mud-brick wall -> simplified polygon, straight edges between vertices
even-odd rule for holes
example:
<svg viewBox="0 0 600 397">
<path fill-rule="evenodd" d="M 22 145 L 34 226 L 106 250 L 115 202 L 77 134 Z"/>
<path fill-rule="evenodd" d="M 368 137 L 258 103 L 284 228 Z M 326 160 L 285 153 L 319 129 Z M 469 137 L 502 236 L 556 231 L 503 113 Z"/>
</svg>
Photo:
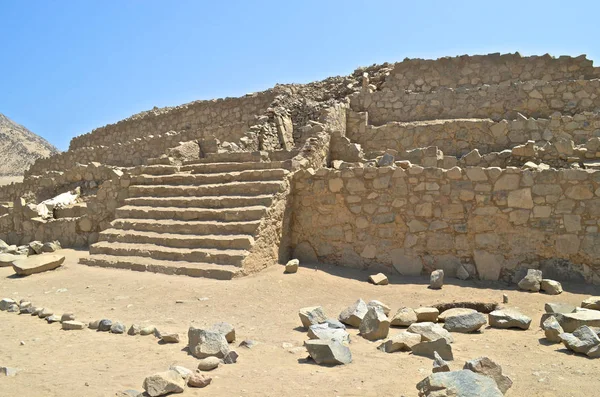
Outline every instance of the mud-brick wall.
<svg viewBox="0 0 600 397">
<path fill-rule="evenodd" d="M 320 262 L 350 267 L 395 269 L 402 274 L 422 274 L 441 267 L 452 277 L 461 265 L 474 277 L 492 280 L 514 280 L 527 268 L 540 267 L 548 277 L 599 283 L 600 255 L 600 172 L 580 170 L 547 170 L 539 172 L 509 168 L 453 168 L 449 170 L 413 166 L 407 169 L 387 167 L 377 168 L 324 169 L 300 171 L 295 177 L 292 226 L 292 248 L 297 256 L 308 258 L 316 256 Z"/>
</svg>

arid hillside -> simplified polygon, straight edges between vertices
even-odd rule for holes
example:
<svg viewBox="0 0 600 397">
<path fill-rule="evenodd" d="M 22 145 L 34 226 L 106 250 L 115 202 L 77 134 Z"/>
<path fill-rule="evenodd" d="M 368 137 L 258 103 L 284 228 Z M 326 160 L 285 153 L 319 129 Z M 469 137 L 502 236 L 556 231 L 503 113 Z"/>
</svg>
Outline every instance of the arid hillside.
<svg viewBox="0 0 600 397">
<path fill-rule="evenodd" d="M 7 117 L 0 113 L 0 177 L 7 176 L 19 176 L 38 158 L 50 156 L 59 152 L 56 148 L 44 139 L 30 131 L 25 127 L 14 122 Z"/>
</svg>

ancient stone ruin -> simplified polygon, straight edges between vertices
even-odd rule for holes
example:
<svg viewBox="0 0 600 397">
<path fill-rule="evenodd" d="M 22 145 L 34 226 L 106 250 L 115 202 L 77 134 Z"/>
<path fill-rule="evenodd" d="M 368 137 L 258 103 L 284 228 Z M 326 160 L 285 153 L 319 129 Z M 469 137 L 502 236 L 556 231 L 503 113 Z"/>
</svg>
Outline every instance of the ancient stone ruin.
<svg viewBox="0 0 600 397">
<path fill-rule="evenodd" d="M 89 247 L 90 255 L 81 260 L 86 265 L 226 279 L 255 272 L 273 264 L 297 257 L 302 265 L 316 262 L 410 275 L 425 274 L 440 268 L 449 277 L 520 281 L 529 267 L 539 269 L 551 279 L 599 283 L 600 245 L 600 70 L 584 57 L 521 56 L 517 53 L 421 60 L 415 59 L 357 69 L 353 74 L 304 85 L 289 84 L 237 98 L 194 102 L 171 108 L 156 108 L 74 138 L 67 151 L 35 162 L 27 171 L 23 183 L 0 187 L 0 238 L 13 245 L 59 240 L 63 247 Z M 77 198 L 68 202 L 53 199 L 69 191 Z"/>
</svg>

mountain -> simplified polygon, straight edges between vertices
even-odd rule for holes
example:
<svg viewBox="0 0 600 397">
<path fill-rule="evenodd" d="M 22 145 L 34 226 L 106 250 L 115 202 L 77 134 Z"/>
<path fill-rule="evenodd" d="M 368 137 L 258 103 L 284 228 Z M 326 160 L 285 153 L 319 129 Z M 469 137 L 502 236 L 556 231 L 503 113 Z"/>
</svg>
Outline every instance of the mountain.
<svg viewBox="0 0 600 397">
<path fill-rule="evenodd" d="M 37 158 L 46 157 L 60 152 L 57 149 L 44 139 L 30 131 L 25 127 L 14 122 L 7 117 L 0 113 L 0 176 L 17 176 L 22 175 Z"/>
</svg>

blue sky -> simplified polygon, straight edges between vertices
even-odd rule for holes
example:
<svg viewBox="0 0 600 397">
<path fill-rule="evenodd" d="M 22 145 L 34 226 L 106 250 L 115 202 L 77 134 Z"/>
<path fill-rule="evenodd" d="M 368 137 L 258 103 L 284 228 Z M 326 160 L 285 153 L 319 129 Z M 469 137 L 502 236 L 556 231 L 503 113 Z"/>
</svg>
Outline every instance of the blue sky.
<svg viewBox="0 0 600 397">
<path fill-rule="evenodd" d="M 584 53 L 600 66 L 600 33 L 598 29 L 599 1 L 501 1 L 299 0 L 295 1 L 115 0 L 56 1 L 0 0 L 0 112 L 45 138 L 64 151 L 72 137 L 147 109 L 184 103 L 192 100 L 241 95 L 269 88 L 277 83 L 306 82 L 351 72 L 357 67 L 376 63 L 399 61 L 407 57 L 436 58 L 441 56 L 518 51 L 524 54 L 578 55 Z"/>
</svg>

